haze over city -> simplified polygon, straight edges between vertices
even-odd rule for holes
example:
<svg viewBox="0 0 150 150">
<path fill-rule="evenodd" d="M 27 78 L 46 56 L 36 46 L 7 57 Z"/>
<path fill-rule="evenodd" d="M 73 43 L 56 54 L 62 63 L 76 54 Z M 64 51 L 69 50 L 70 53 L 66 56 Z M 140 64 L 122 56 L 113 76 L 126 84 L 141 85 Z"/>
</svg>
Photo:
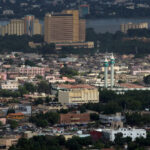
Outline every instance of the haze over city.
<svg viewBox="0 0 150 150">
<path fill-rule="evenodd" d="M 150 12 L 150 0 L 0 0 L 0 150 L 150 150 Z"/>
</svg>

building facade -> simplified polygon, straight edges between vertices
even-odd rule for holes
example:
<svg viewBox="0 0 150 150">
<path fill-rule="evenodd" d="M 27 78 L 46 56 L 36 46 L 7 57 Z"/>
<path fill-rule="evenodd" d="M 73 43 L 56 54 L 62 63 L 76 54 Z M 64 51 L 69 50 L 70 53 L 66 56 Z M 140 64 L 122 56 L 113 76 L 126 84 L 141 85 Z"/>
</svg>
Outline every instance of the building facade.
<svg viewBox="0 0 150 150">
<path fill-rule="evenodd" d="M 3 81 L 0 85 L 0 88 L 6 90 L 18 90 L 19 84 L 19 83 L 13 80 L 8 80 L 4 82 Z"/>
<path fill-rule="evenodd" d="M 26 16 L 22 19 L 11 19 L 9 23 L 7 25 L 1 26 L 0 27 L 0 34 L 3 36 L 8 35 L 6 34 L 11 35 L 16 35 L 20 36 L 26 34 L 30 36 L 38 34 L 42 34 L 42 26 L 39 21 L 39 20 L 34 18 L 34 16 L 27 15 L 29 16 Z"/>
<path fill-rule="evenodd" d="M 125 122 L 125 116 L 122 116 L 121 113 L 117 113 L 113 115 L 109 115 L 101 114 L 100 113 L 99 118 L 101 122 L 102 123 L 107 124 L 111 124 L 112 122 L 116 122 L 120 121 Z"/>
<path fill-rule="evenodd" d="M 148 24 L 146 21 L 145 23 L 141 23 L 137 24 L 131 23 L 125 24 L 121 24 L 120 28 L 121 30 L 121 32 L 126 33 L 128 33 L 126 32 L 130 29 L 148 29 Z"/>
<path fill-rule="evenodd" d="M 145 138 L 146 138 L 146 134 L 147 136 L 146 131 L 147 130 L 143 129 L 128 128 L 120 128 L 118 129 L 105 129 L 103 130 L 103 134 L 105 137 L 106 138 L 110 140 L 110 141 L 114 141 L 115 139 L 115 135 L 119 133 L 122 133 L 123 138 L 130 137 L 131 137 L 132 141 L 135 141 L 137 137 L 138 138 L 142 137 Z"/>
<path fill-rule="evenodd" d="M 81 113 L 77 114 L 79 113 L 75 114 L 77 113 L 69 113 L 67 114 L 60 114 L 60 124 L 75 124 L 88 123 L 90 120 L 90 115 L 88 113 L 84 113 L 80 114 Z"/>
<path fill-rule="evenodd" d="M 3 36 L 7 34 L 10 35 L 19 35 L 17 36 L 25 34 L 24 33 L 24 20 L 22 19 L 12 19 L 9 24 L 5 25 L 6 26 L 1 26 L 1 35 Z"/>
<path fill-rule="evenodd" d="M 42 25 L 40 24 L 38 19 L 34 19 L 36 18 L 32 15 L 28 15 L 24 17 L 24 22 L 25 30 L 25 34 L 30 35 L 28 36 L 32 36 L 38 34 L 42 34 Z"/>
<path fill-rule="evenodd" d="M 49 13 L 45 15 L 44 24 L 44 38 L 45 42 L 49 43 L 66 42 L 74 42 L 85 41 L 85 20 L 80 20 L 79 17 L 79 11 L 77 10 L 66 10 L 61 13 L 57 14 L 49 14 Z"/>
<path fill-rule="evenodd" d="M 58 93 L 58 99 L 61 104 L 75 104 L 92 103 L 98 103 L 99 101 L 99 92 L 97 88 L 92 86 L 86 85 L 60 85 L 60 89 Z"/>
<path fill-rule="evenodd" d="M 35 67 L 23 66 L 19 68 L 19 72 L 21 75 L 34 76 L 39 75 L 44 76 L 45 74 L 45 68 L 37 67 Z"/>
</svg>

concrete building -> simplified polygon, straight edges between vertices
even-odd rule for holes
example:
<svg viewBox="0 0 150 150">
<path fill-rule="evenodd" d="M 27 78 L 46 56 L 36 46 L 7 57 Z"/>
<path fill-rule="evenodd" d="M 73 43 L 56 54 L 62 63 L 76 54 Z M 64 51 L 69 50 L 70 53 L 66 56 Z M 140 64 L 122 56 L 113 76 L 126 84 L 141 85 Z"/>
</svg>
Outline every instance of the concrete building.
<svg viewBox="0 0 150 150">
<path fill-rule="evenodd" d="M 20 112 L 18 113 L 10 113 L 7 115 L 7 119 L 12 119 L 19 120 L 24 119 L 24 114 Z"/>
<path fill-rule="evenodd" d="M 42 34 L 42 25 L 40 24 L 38 19 L 34 19 L 36 18 L 32 15 L 28 15 L 24 17 L 24 22 L 25 30 L 25 34 L 29 35 L 30 36 L 38 34 Z"/>
<path fill-rule="evenodd" d="M 78 114 L 74 113 L 69 113 L 67 114 L 60 114 L 60 124 L 75 124 L 88 123 L 90 120 L 90 115 L 87 113 L 81 113 L 83 114 L 77 113 Z"/>
<path fill-rule="evenodd" d="M 45 74 L 45 68 L 37 67 L 35 67 L 23 66 L 19 68 L 19 72 L 21 75 L 34 76 L 39 75 L 44 76 Z"/>
<path fill-rule="evenodd" d="M 122 116 L 121 113 L 117 113 L 113 115 L 108 115 L 100 114 L 99 116 L 101 123 L 107 124 L 111 124 L 112 122 L 116 122 L 120 121 L 125 122 L 125 116 Z"/>
<path fill-rule="evenodd" d="M 0 149 L 3 150 L 7 150 L 13 145 L 17 144 L 17 142 L 19 138 L 20 137 L 15 136 L 11 137 L 11 136 L 7 137 L 0 138 Z"/>
<path fill-rule="evenodd" d="M 1 26 L 1 32 L 2 36 L 5 36 L 6 34 L 11 35 L 23 35 L 24 33 L 24 20 L 22 19 L 12 19 L 9 24 L 5 25 L 6 26 Z"/>
<path fill-rule="evenodd" d="M 94 48 L 94 42 L 90 41 L 88 42 L 65 42 L 61 43 L 63 42 L 55 43 L 55 45 L 57 50 L 61 49 L 63 47 L 72 47 L 76 49 L 77 48 Z M 84 36 L 84 34 L 81 35 L 80 33 L 80 36 Z"/>
<path fill-rule="evenodd" d="M 84 17 L 90 13 L 90 9 L 89 5 L 80 5 L 79 7 L 80 17 Z"/>
<path fill-rule="evenodd" d="M 37 34 L 42 35 L 43 34 L 42 31 L 42 26 L 39 21 L 40 20 L 36 19 L 34 20 L 33 29 L 33 35 L 39 35 Z"/>
<path fill-rule="evenodd" d="M 135 142 L 136 138 L 140 138 L 141 137 L 146 138 L 147 134 L 146 135 L 146 130 L 144 129 L 127 128 L 120 128 L 118 129 L 103 129 L 103 133 L 104 137 L 113 142 L 115 139 L 115 135 L 119 133 L 123 133 L 122 134 L 124 138 L 129 137 L 131 137 L 133 142 L 134 140 Z"/>
<path fill-rule="evenodd" d="M 79 11 L 77 10 L 66 10 L 61 13 L 57 14 L 49 14 L 49 13 L 45 15 L 44 26 L 44 38 L 45 42 L 49 43 L 66 42 L 78 42 L 85 41 L 85 20 L 80 20 L 79 17 Z"/>
<path fill-rule="evenodd" d="M 99 101 L 99 92 L 97 88 L 93 86 L 87 85 L 78 84 L 80 85 L 73 85 L 63 84 L 58 86 L 59 91 L 58 94 L 58 99 L 60 103 L 65 104 L 75 104 L 92 103 L 98 103 Z"/>
<path fill-rule="evenodd" d="M 12 80 L 8 80 L 6 81 L 1 83 L 0 86 L 1 89 L 10 90 L 18 90 L 19 84 L 18 82 Z"/>
<path fill-rule="evenodd" d="M 148 29 L 148 24 L 146 21 L 145 23 L 141 23 L 137 24 L 131 23 L 125 24 L 121 24 L 120 28 L 121 32 L 128 33 L 126 32 L 130 29 Z"/>
<path fill-rule="evenodd" d="M 19 112 L 24 114 L 25 115 L 30 116 L 32 112 L 32 109 L 30 105 L 24 105 L 20 104 L 18 105 L 13 109 L 15 109 L 15 113 L 19 113 Z"/>
<path fill-rule="evenodd" d="M 39 20 L 34 18 L 34 16 L 26 16 L 22 19 L 11 19 L 9 23 L 7 25 L 1 26 L 0 27 L 0 34 L 3 36 L 7 35 L 5 34 L 12 35 L 18 35 L 18 36 L 26 34 L 30 36 L 38 34 L 42 34 L 42 26 L 39 22 Z"/>
</svg>

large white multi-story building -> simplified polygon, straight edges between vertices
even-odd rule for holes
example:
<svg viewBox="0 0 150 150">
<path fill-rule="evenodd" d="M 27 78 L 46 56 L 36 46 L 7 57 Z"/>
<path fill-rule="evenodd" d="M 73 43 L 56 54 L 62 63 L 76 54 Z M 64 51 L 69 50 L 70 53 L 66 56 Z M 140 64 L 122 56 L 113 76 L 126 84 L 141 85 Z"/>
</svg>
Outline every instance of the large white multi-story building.
<svg viewBox="0 0 150 150">
<path fill-rule="evenodd" d="M 136 138 L 140 138 L 141 137 L 146 138 L 147 134 L 146 135 L 146 130 L 144 129 L 127 128 L 121 128 L 117 129 L 105 129 L 103 130 L 103 134 L 105 137 L 106 138 L 110 140 L 110 141 L 114 141 L 115 139 L 115 135 L 119 133 L 122 133 L 123 138 L 130 137 L 131 137 L 133 142 L 134 140 L 135 142 Z"/>
<path fill-rule="evenodd" d="M 99 101 L 99 92 L 97 88 L 93 86 L 87 85 L 78 84 L 80 85 L 75 85 L 61 84 L 63 85 L 59 85 L 58 99 L 60 103 L 65 104 L 75 104 L 92 103 L 98 103 Z"/>
</svg>

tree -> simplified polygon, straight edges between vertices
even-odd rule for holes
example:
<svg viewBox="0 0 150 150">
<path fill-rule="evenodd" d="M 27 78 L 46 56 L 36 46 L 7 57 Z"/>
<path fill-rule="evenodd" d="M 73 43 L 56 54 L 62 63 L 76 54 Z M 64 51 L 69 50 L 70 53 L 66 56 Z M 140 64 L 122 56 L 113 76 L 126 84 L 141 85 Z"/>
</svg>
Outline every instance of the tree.
<svg viewBox="0 0 150 150">
<path fill-rule="evenodd" d="M 44 104 L 42 103 L 44 102 L 42 98 L 39 98 L 34 101 L 34 105 Z"/>
<path fill-rule="evenodd" d="M 114 91 L 108 90 L 104 89 L 106 90 L 102 90 L 102 92 L 100 89 L 100 99 L 101 101 L 106 103 L 107 102 L 114 100 L 114 102 L 116 98 L 117 100 L 117 95 Z"/>
<path fill-rule="evenodd" d="M 93 121 L 98 121 L 99 119 L 99 115 L 95 113 L 91 113 L 93 114 L 90 114 L 90 119 Z"/>
<path fill-rule="evenodd" d="M 78 143 L 75 138 L 71 138 L 73 139 L 69 139 L 66 144 L 67 148 L 70 150 L 80 150 L 81 148 L 81 147 Z"/>
<path fill-rule="evenodd" d="M 18 126 L 18 122 L 14 120 L 8 120 L 9 125 L 10 123 L 10 128 L 13 129 L 17 128 Z"/>
<path fill-rule="evenodd" d="M 40 113 L 35 116 L 30 117 L 29 121 L 36 124 L 36 125 L 40 127 L 45 127 L 49 125 L 47 124 L 53 125 L 57 123 L 58 123 L 59 119 L 59 114 L 55 112 L 48 112 L 44 114 L 42 113 Z"/>
<path fill-rule="evenodd" d="M 150 75 L 148 75 L 143 78 L 145 79 L 143 79 L 145 84 L 150 84 Z"/>
<path fill-rule="evenodd" d="M 65 76 L 71 77 L 77 75 L 78 75 L 78 71 L 74 69 L 66 67 L 65 67 L 61 69 L 60 68 L 60 73 Z"/>
<path fill-rule="evenodd" d="M 115 134 L 115 141 L 114 139 L 115 144 L 119 145 L 123 145 L 124 143 L 123 134 L 122 133 L 119 133 Z"/>
<path fill-rule="evenodd" d="M 15 110 L 13 108 L 9 108 L 7 112 L 7 115 L 11 113 L 15 113 Z"/>
<path fill-rule="evenodd" d="M 30 66 L 36 66 L 36 65 L 33 61 L 29 60 L 25 60 L 25 65 Z"/>
<path fill-rule="evenodd" d="M 0 127 L 4 126 L 3 125 L 3 124 L 0 120 Z"/>
<path fill-rule="evenodd" d="M 45 99 L 45 103 L 53 102 L 52 101 L 52 99 L 50 97 L 46 97 Z"/>
<path fill-rule="evenodd" d="M 42 82 L 38 83 L 38 87 L 37 88 L 38 92 L 43 93 L 41 92 L 46 93 L 51 93 L 51 85 L 45 81 L 40 81 Z"/>
<path fill-rule="evenodd" d="M 83 105 L 81 105 L 79 109 L 81 113 L 87 112 L 86 111 L 86 107 Z"/>
<path fill-rule="evenodd" d="M 33 93 L 37 90 L 36 89 L 35 85 L 31 84 L 33 83 L 25 82 L 24 85 L 24 89 L 25 87 L 26 91 Z"/>
<path fill-rule="evenodd" d="M 121 112 L 122 110 L 122 109 L 117 102 L 112 101 L 110 102 L 105 105 L 104 106 L 104 113 L 107 114 L 115 114 L 117 112 Z"/>
</svg>

